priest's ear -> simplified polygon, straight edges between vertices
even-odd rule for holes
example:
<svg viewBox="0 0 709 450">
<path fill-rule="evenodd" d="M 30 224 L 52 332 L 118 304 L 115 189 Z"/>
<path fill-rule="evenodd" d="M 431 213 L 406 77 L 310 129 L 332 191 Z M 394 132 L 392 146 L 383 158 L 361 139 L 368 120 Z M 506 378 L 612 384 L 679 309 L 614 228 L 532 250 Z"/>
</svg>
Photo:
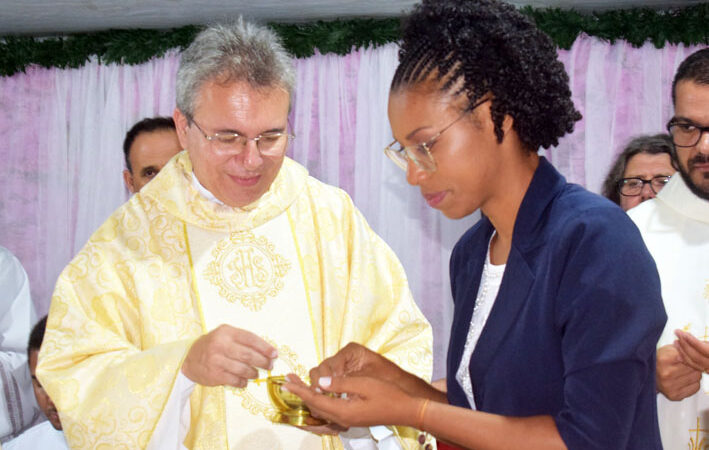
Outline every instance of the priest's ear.
<svg viewBox="0 0 709 450">
<path fill-rule="evenodd" d="M 124 184 L 125 182 L 126 187 L 131 194 L 133 194 L 136 192 L 134 184 L 133 175 L 128 169 L 124 169 L 123 174 Z"/>
<path fill-rule="evenodd" d="M 189 121 L 187 117 L 179 108 L 175 108 L 173 115 L 174 120 L 177 134 L 180 145 L 183 149 L 188 149 L 187 141 L 187 128 L 189 125 Z"/>
</svg>

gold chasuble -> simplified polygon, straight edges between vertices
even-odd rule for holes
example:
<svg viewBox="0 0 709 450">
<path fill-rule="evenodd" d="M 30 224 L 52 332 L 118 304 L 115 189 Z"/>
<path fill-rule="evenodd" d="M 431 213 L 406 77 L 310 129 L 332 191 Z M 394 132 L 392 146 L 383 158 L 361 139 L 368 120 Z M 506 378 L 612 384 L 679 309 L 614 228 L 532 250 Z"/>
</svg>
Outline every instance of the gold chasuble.
<svg viewBox="0 0 709 450">
<path fill-rule="evenodd" d="M 345 192 L 310 178 L 304 168 L 287 158 L 269 191 L 256 202 L 244 208 L 232 208 L 204 198 L 192 184 L 192 168 L 187 152 L 178 154 L 149 185 L 113 213 L 60 275 L 55 289 L 37 371 L 40 380 L 58 408 L 68 443 L 73 448 L 145 448 L 165 408 L 185 357 L 195 339 L 223 324 L 250 330 L 275 346 L 279 353 L 272 373 L 307 375 L 309 369 L 351 341 L 361 343 L 423 378 L 431 377 L 431 329 L 413 301 L 403 270 L 395 255 L 370 228 Z M 269 421 L 275 411 L 268 400 L 265 385 L 252 382 L 245 388 L 195 386 L 189 399 L 191 418 L 184 446 L 197 449 L 342 449 L 339 437 L 323 437 Z M 406 447 L 415 448 L 414 440 L 406 440 Z"/>
</svg>

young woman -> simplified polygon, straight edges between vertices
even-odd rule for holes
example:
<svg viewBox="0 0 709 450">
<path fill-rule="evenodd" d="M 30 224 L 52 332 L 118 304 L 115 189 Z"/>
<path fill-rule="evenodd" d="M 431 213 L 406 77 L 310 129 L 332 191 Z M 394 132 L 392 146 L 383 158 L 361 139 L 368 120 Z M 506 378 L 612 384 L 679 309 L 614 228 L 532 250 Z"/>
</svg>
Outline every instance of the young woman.
<svg viewBox="0 0 709 450">
<path fill-rule="evenodd" d="M 636 228 L 619 207 L 566 181 L 536 150 L 557 144 L 580 117 L 571 100 L 567 76 L 550 39 L 511 6 L 491 0 L 426 0 L 414 10 L 404 29 L 399 66 L 393 79 L 388 113 L 395 140 L 385 151 L 405 171 L 408 183 L 419 187 L 428 204 L 451 218 L 461 218 L 480 208 L 484 217 L 459 240 L 452 255 L 450 269 L 455 309 L 448 355 L 447 394 L 357 344 L 351 344 L 311 371 L 311 388 L 292 376 L 287 388 L 303 398 L 315 414 L 343 426 L 382 424 L 414 426 L 461 447 L 481 449 L 513 448 L 538 449 L 570 448 L 597 449 L 660 448 L 655 401 L 655 346 L 665 321 L 657 272 Z M 321 390 L 348 394 L 340 399 L 319 394 Z"/>
</svg>

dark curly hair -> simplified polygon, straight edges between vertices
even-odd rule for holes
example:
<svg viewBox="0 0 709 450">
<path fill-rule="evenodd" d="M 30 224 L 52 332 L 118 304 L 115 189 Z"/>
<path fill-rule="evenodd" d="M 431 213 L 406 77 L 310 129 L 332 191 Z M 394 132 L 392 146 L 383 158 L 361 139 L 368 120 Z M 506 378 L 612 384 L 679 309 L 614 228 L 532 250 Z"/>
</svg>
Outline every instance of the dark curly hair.
<svg viewBox="0 0 709 450">
<path fill-rule="evenodd" d="M 620 199 L 619 184 L 625 173 L 627 165 L 631 158 L 638 154 L 660 154 L 664 153 L 668 154 L 673 168 L 677 169 L 676 164 L 672 156 L 673 148 L 673 144 L 670 136 L 666 134 L 656 134 L 658 135 L 639 136 L 631 140 L 626 146 L 616 160 L 608 174 L 603 184 L 602 191 L 602 195 L 609 199 L 615 203 L 620 205 Z"/>
<path fill-rule="evenodd" d="M 502 124 L 506 114 L 514 119 L 513 126 L 525 148 L 531 152 L 559 144 L 557 139 L 572 131 L 575 123 L 582 117 L 573 104 L 566 71 L 557 57 L 556 49 L 550 38 L 538 29 L 531 21 L 512 6 L 493 0 L 423 0 L 405 21 L 398 65 L 391 86 L 392 92 L 421 83 L 433 77 L 440 83 L 440 91 L 457 95 L 463 93 L 467 95 L 469 108 L 489 91 L 492 95 L 491 112 L 497 138 L 500 143 L 503 137 Z"/>
</svg>

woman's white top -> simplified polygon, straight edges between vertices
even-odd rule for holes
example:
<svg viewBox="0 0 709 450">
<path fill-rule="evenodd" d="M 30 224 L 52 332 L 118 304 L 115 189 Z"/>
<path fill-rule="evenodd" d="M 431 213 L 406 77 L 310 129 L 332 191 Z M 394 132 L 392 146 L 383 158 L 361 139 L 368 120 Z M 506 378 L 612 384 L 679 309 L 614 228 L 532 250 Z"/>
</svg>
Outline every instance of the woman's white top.
<svg viewBox="0 0 709 450">
<path fill-rule="evenodd" d="M 456 373 L 456 379 L 465 393 L 471 408 L 476 409 L 469 369 L 471 357 L 484 327 L 499 291 L 503 275 L 506 265 L 493 265 L 490 260 L 490 245 L 495 234 L 494 232 L 490 239 L 473 312 L 471 322 L 459 367 Z"/>
</svg>

